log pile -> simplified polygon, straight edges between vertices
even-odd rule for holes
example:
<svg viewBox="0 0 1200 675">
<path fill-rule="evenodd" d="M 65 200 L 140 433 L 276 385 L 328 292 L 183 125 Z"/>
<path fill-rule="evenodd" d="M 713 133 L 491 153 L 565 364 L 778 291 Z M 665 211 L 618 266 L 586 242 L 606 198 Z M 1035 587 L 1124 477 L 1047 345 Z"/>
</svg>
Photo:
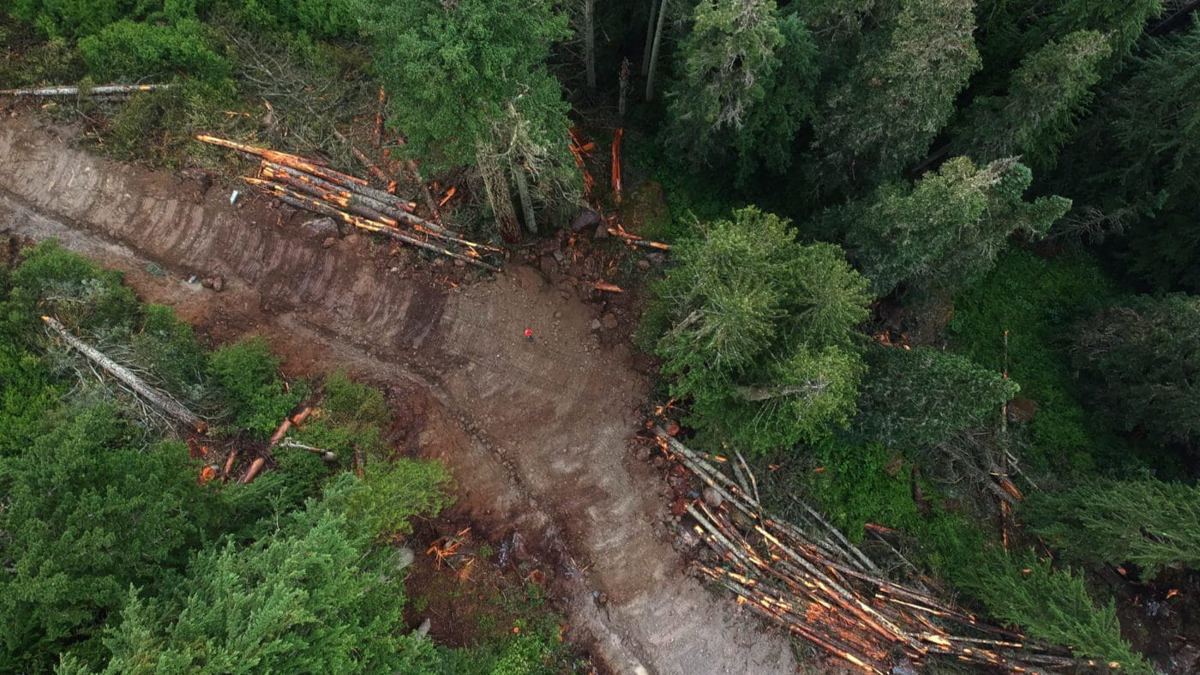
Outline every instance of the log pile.
<svg viewBox="0 0 1200 675">
<path fill-rule="evenodd" d="M 656 439 L 663 451 L 706 484 L 706 497 L 687 504 L 685 512 L 693 518 L 692 530 L 716 555 L 717 561 L 695 561 L 696 572 L 734 592 L 738 605 L 872 675 L 908 672 L 936 658 L 952 659 L 1010 673 L 1041 675 L 1064 671 L 1116 669 L 1121 664 L 1073 658 L 1069 650 L 1036 642 L 1018 633 L 985 624 L 966 611 L 936 597 L 923 588 L 882 578 L 875 564 L 814 510 L 808 509 L 811 520 L 803 529 L 763 510 L 754 475 L 739 454 L 737 463 L 717 458 L 733 466 L 735 477 L 731 478 L 700 454 L 689 449 L 660 427 L 655 428 Z"/>
<path fill-rule="evenodd" d="M 244 180 L 284 203 L 296 208 L 331 217 L 360 229 L 381 234 L 406 244 L 455 259 L 492 272 L 500 271 L 496 265 L 486 261 L 484 256 L 502 254 L 500 249 L 468 241 L 437 223 L 418 216 L 410 204 L 385 191 L 371 188 L 367 180 L 330 169 L 312 160 L 282 152 L 258 148 L 206 135 L 197 135 L 200 141 L 236 150 L 260 159 L 260 171 L 257 177 L 245 177 Z"/>
</svg>

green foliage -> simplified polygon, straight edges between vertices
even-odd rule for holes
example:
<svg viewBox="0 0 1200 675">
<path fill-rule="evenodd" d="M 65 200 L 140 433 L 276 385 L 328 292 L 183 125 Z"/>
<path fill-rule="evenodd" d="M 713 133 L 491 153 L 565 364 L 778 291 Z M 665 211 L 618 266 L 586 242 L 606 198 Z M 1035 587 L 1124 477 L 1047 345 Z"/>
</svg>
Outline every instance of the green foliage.
<svg viewBox="0 0 1200 675">
<path fill-rule="evenodd" d="M 41 422 L 46 415 L 57 406 L 62 389 L 52 378 L 44 360 L 5 340 L 0 335 L 0 462 L 3 458 L 17 455 L 28 449 L 41 430 Z"/>
<path fill-rule="evenodd" d="M 953 115 L 955 98 L 965 87 L 971 74 L 981 67 L 972 36 L 973 27 L 972 3 L 965 0 L 904 0 L 895 18 L 889 22 L 887 35 L 867 41 L 841 85 L 832 90 L 815 119 L 816 148 L 824 164 L 823 180 L 838 188 L 839 181 L 868 179 L 873 182 L 893 180 L 911 163 L 924 157 L 936 135 Z"/>
<path fill-rule="evenodd" d="M 142 23 L 125 20 L 106 26 L 96 34 L 80 40 L 79 47 L 91 75 L 97 79 L 107 81 L 158 79 L 177 73 L 201 79 L 218 80 L 230 76 L 230 67 L 223 57 L 214 50 L 212 40 L 203 24 L 193 18 L 166 25 Z"/>
<path fill-rule="evenodd" d="M 954 141 L 955 150 L 984 162 L 1017 155 L 1036 168 L 1049 168 L 1055 163 L 1058 151 L 1073 135 L 1076 120 L 1092 98 L 1091 89 L 1100 79 L 1100 66 L 1111 53 L 1108 37 L 1094 31 L 1078 31 L 1068 35 L 1059 42 L 1050 42 L 1027 56 L 1013 73 L 1005 96 L 979 96 L 966 112 L 966 122 L 961 125 Z"/>
<path fill-rule="evenodd" d="M 1058 182 L 1077 196 L 1077 219 L 1094 224 L 1101 234 L 1124 232 L 1120 257 L 1132 274 L 1159 289 L 1200 290 L 1200 242 L 1194 227 L 1197 216 L 1195 196 L 1200 189 L 1200 107 L 1191 104 L 1200 96 L 1200 24 L 1194 22 L 1187 29 L 1150 41 L 1132 61 L 1124 76 L 1105 91 L 1091 121 L 1083 125 L 1077 142 L 1065 150 Z"/>
<path fill-rule="evenodd" d="M 361 16 L 363 30 L 373 41 L 373 65 L 389 91 L 404 94 L 392 97 L 390 124 L 406 133 L 411 153 L 436 166 L 474 162 L 479 142 L 499 142 L 494 125 L 510 116 L 509 105 L 529 124 L 528 131 L 535 145 L 559 148 L 559 153 L 566 152 L 568 121 L 559 85 L 543 66 L 552 43 L 567 36 L 567 16 L 555 12 L 549 0 L 462 0 L 448 5 L 436 0 L 389 0 L 385 2 L 358 0 L 353 10 Z"/>
<path fill-rule="evenodd" d="M 0 513 L 0 528 L 6 543 L 0 554 L 0 621 L 6 628 L 1 638 L 0 669 L 44 668 L 56 653 L 67 650 L 92 662 L 100 649 L 95 634 L 106 618 L 125 604 L 129 584 L 152 588 L 163 581 L 171 569 L 183 565 L 184 555 L 200 536 L 192 519 L 202 500 L 178 444 L 142 451 L 128 446 L 133 431 L 112 406 L 99 406 L 60 413 L 20 456 L 4 458 L 0 466 L 0 492 L 7 506 Z"/>
<path fill-rule="evenodd" d="M 154 0 L 12 0 L 4 9 L 16 18 L 34 24 L 46 35 L 52 37 L 81 37 L 99 32 L 105 27 L 123 19 L 141 20 L 162 7 L 162 3 Z"/>
<path fill-rule="evenodd" d="M 802 438 L 817 439 L 832 426 L 844 425 L 854 410 L 855 388 L 863 371 L 855 327 L 866 319 L 869 300 L 863 279 L 846 264 L 838 247 L 829 244 L 797 245 L 786 221 L 749 207 L 736 212 L 733 219 L 698 224 L 697 238 L 681 242 L 673 253 L 677 266 L 654 290 L 656 307 L 648 319 L 649 326 L 663 326 L 655 351 L 664 360 L 663 373 L 673 376 L 672 395 L 692 399 L 693 424 L 754 451 L 791 445 Z"/>
<path fill-rule="evenodd" d="M 429 660 L 431 650 L 404 633 L 401 612 L 405 598 L 401 584 L 389 571 L 363 567 L 364 543 L 351 535 L 345 517 L 326 503 L 310 502 L 306 509 L 285 519 L 277 532 L 245 547 L 229 544 L 199 553 L 171 594 L 155 600 L 141 600 L 133 591 L 119 626 L 105 642 L 112 655 L 105 674 L 171 673 L 286 672 L 356 673 L 367 672 L 423 672 L 414 668 Z"/>
<path fill-rule="evenodd" d="M 808 492 L 814 495 L 831 521 L 853 541 L 861 541 L 865 534 L 864 524 L 870 522 L 892 528 L 912 532 L 919 531 L 921 518 L 912 496 L 910 472 L 913 465 L 879 443 L 856 444 L 843 435 L 835 435 L 811 447 L 811 462 L 820 472 L 805 472 L 801 481 Z"/>
<path fill-rule="evenodd" d="M 260 337 L 224 346 L 212 354 L 209 360 L 209 374 L 220 389 L 222 400 L 232 424 L 238 428 L 248 430 L 257 437 L 265 439 L 303 398 L 298 386 L 288 392 L 277 371 L 281 359 L 273 355 L 267 342 Z"/>
<path fill-rule="evenodd" d="M 393 461 L 378 461 L 367 464 L 365 472 L 365 487 L 352 494 L 347 501 L 346 511 L 352 523 L 369 536 L 373 535 L 389 537 L 395 534 L 407 534 L 412 532 L 411 518 L 417 515 L 435 516 L 454 501 L 447 493 L 451 482 L 450 472 L 440 464 L 400 458 Z"/>
<path fill-rule="evenodd" d="M 994 618 L 1022 626 L 1029 635 L 1053 644 L 1070 645 L 1075 656 L 1119 663 L 1122 671 L 1138 675 L 1151 675 L 1156 670 L 1122 638 L 1115 608 L 1111 602 L 1098 607 L 1089 594 L 1083 577 L 1068 570 L 1052 570 L 1049 564 L 1041 562 L 1031 553 L 1009 555 L 1005 552 L 992 551 L 990 556 L 981 556 L 975 569 L 962 571 L 953 578 L 956 584 L 981 600 Z"/>
<path fill-rule="evenodd" d="M 132 360 L 151 374 L 170 391 L 182 393 L 195 401 L 205 396 L 204 386 L 208 364 L 207 355 L 197 340 L 190 324 L 179 321 L 171 308 L 163 305 L 146 304 L 142 308 L 143 322 L 140 330 L 131 337 Z"/>
<path fill-rule="evenodd" d="M 111 120 L 99 149 L 104 153 L 122 160 L 144 161 L 153 165 L 174 167 L 198 144 L 191 135 L 198 129 L 209 128 L 224 116 L 222 110 L 232 103 L 232 85 L 226 81 L 210 82 L 190 80 L 169 89 L 137 93 L 124 102 Z"/>
<path fill-rule="evenodd" d="M 1092 455 L 1106 452 L 1113 465 L 1126 453 L 1124 444 L 1107 434 L 1082 404 L 1092 397 L 1079 391 L 1067 350 L 1072 323 L 1098 309 L 1117 292 L 1092 259 L 1078 255 L 1062 255 L 1050 261 L 1017 249 L 1003 255 L 994 270 L 980 283 L 954 299 L 955 312 L 948 327 L 951 351 L 967 356 L 986 369 L 1001 372 L 1007 362 L 1011 379 L 1020 385 L 1022 396 L 1037 402 L 1038 410 L 1031 423 L 1032 447 L 1024 457 L 1035 470 L 1047 470 L 1053 463 L 1063 472 L 1094 470 Z"/>
<path fill-rule="evenodd" d="M 1152 578 L 1164 567 L 1200 567 L 1200 487 L 1144 479 L 1085 483 L 1065 492 L 1038 492 L 1031 495 L 1021 514 L 1035 532 L 1076 560 L 1093 563 L 1136 564 L 1146 579 Z"/>
<path fill-rule="evenodd" d="M 305 33 L 320 38 L 353 38 L 358 26 L 352 3 L 345 0 L 245 0 L 241 2 L 229 2 L 221 10 L 235 13 L 241 24 L 256 32 L 273 30 Z"/>
<path fill-rule="evenodd" d="M 730 150 L 736 150 L 740 180 L 747 180 L 762 160 L 779 173 L 790 164 L 791 140 L 814 109 L 813 96 L 816 83 L 816 48 L 811 35 L 797 16 L 780 17 L 773 0 L 747 0 L 743 4 L 704 0 L 694 9 L 692 30 L 680 46 L 680 81 L 667 93 L 670 142 L 695 162 L 728 161 Z"/>
<path fill-rule="evenodd" d="M 946 440 L 959 430 L 990 427 L 998 420 L 1002 404 L 1012 398 L 1019 388 L 1013 381 L 1003 379 L 999 370 L 984 368 L 964 357 L 927 348 L 918 348 L 911 350 L 878 347 L 867 351 L 867 373 L 860 390 L 858 415 L 854 421 L 854 430 L 864 438 L 890 446 L 909 448 L 934 445 Z"/>
<path fill-rule="evenodd" d="M 1159 298 L 1140 296 L 1124 304 L 1103 310 L 1077 329 L 1075 360 L 1091 377 L 1100 396 L 1107 404 L 1107 409 L 1124 429 L 1142 428 L 1156 440 L 1166 443 L 1190 443 L 1200 438 L 1200 383 L 1196 380 L 1200 369 L 1200 301 L 1190 295 L 1174 294 Z"/>
<path fill-rule="evenodd" d="M 38 313 L 50 315 L 78 330 L 121 333 L 128 334 L 136 317 L 138 302 L 129 288 L 122 285 L 123 277 L 121 273 L 102 269 L 85 259 L 64 249 L 54 240 L 45 240 L 36 247 L 25 252 L 25 259 L 12 275 L 13 290 L 10 297 L 10 308 L 18 314 L 9 319 L 27 329 L 39 326 Z"/>
<path fill-rule="evenodd" d="M 860 266 L 878 294 L 886 294 L 902 283 L 911 288 L 958 290 L 987 272 L 1014 232 L 1038 237 L 1071 206 L 1069 200 L 1058 197 L 1040 198 L 1028 203 L 1021 198 L 1033 179 L 1029 169 L 1011 160 L 998 161 L 978 169 L 969 159 L 960 157 L 946 162 L 938 172 L 925 175 L 911 187 L 904 184 L 885 184 L 868 198 L 836 209 L 828 217 L 834 227 L 844 232 L 849 254 Z"/>
</svg>

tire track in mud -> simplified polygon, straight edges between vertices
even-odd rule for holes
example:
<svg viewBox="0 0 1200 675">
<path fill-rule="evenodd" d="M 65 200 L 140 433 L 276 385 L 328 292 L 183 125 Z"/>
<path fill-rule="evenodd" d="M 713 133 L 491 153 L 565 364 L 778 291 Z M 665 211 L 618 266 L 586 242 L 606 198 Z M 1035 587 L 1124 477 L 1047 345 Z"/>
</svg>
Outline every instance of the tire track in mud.
<svg viewBox="0 0 1200 675">
<path fill-rule="evenodd" d="M 514 527 L 554 558 L 572 632 L 617 673 L 676 675 L 792 673 L 797 669 L 787 643 L 778 633 L 767 633 L 683 573 L 684 561 L 668 542 L 658 475 L 628 454 L 646 386 L 631 368 L 625 348 L 601 349 L 590 330 L 593 309 L 546 287 L 534 271 L 517 266 L 493 279 L 456 289 L 379 271 L 361 244 L 342 241 L 330 247 L 296 227 L 279 227 L 270 211 L 253 201 L 239 211 L 215 191 L 199 202 L 180 196 L 186 191 L 175 177 L 109 162 L 70 148 L 50 130 L 17 117 L 0 123 L 0 229 L 38 238 L 57 237 L 69 247 L 129 273 L 132 285 L 149 300 L 189 308 L 182 313 L 218 320 L 233 334 L 264 334 L 285 354 L 307 354 L 315 369 L 346 367 L 375 381 L 403 381 L 429 394 L 449 423 L 440 437 L 422 437 L 422 453 L 449 463 L 459 484 L 459 510 L 496 533 Z M 226 289 L 218 295 L 178 280 L 191 274 L 226 277 Z M 144 274 L 146 260 L 174 273 L 172 280 Z M 531 326 L 539 338 L 531 346 L 520 337 Z M 593 590 L 610 599 L 602 609 L 593 600 Z"/>
</svg>

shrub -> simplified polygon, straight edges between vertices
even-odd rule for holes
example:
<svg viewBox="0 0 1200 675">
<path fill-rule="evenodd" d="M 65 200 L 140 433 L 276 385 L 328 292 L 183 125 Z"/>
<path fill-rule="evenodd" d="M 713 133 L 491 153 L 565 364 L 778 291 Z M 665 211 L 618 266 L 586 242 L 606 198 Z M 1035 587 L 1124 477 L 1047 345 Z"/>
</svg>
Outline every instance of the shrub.
<svg viewBox="0 0 1200 675">
<path fill-rule="evenodd" d="M 451 480 L 450 472 L 441 464 L 400 458 L 393 462 L 379 461 L 367 464 L 364 487 L 348 496 L 346 509 L 349 520 L 367 536 L 389 536 L 397 533 L 406 534 L 412 532 L 411 517 L 418 515 L 435 515 L 454 501 L 447 493 Z"/>
<path fill-rule="evenodd" d="M 107 26 L 96 34 L 80 40 L 79 47 L 91 75 L 101 81 L 130 80 L 135 81 L 147 78 L 164 79 L 175 73 L 207 80 L 219 80 L 230 76 L 230 67 L 227 61 L 215 51 L 208 30 L 196 19 L 188 19 L 168 25 L 161 25 L 124 20 Z"/>
<path fill-rule="evenodd" d="M 25 259 L 13 274 L 11 299 L 22 316 L 18 321 L 27 328 L 39 324 L 38 313 L 52 315 L 70 327 L 80 330 L 102 329 L 106 332 L 129 332 L 136 317 L 139 304 L 131 289 L 123 285 L 123 275 L 118 272 L 105 270 L 84 258 L 66 250 L 56 240 L 45 240 L 35 248 L 25 251 Z"/>
<path fill-rule="evenodd" d="M 183 393 L 195 401 L 204 397 L 203 384 L 207 368 L 207 356 L 197 340 L 191 325 L 179 321 L 171 308 L 163 305 L 147 304 L 142 307 L 143 317 L 142 329 L 131 338 L 134 362 L 149 371 L 170 390 Z"/>
<path fill-rule="evenodd" d="M 209 362 L 209 373 L 220 390 L 223 403 L 230 420 L 236 427 L 250 431 L 257 438 L 267 438 L 302 399 L 300 387 L 288 392 L 277 371 L 281 359 L 273 355 L 267 342 L 261 338 L 254 338 L 239 343 L 223 346 L 211 355 Z"/>
</svg>

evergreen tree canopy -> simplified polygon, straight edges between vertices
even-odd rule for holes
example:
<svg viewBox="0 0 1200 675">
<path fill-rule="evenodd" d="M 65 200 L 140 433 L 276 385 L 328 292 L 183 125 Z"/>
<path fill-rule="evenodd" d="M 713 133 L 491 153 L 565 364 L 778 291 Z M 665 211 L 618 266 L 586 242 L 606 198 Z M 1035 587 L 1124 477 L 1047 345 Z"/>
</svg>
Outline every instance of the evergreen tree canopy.
<svg viewBox="0 0 1200 675">
<path fill-rule="evenodd" d="M 1033 493 L 1021 514 L 1037 534 L 1076 560 L 1117 565 L 1131 563 L 1140 567 L 1144 578 L 1151 578 L 1164 567 L 1200 568 L 1200 487 L 1145 479 L 1088 483 L 1067 491 Z"/>
<path fill-rule="evenodd" d="M 739 0 L 735 2 L 706 0 L 695 6 L 693 29 L 680 46 L 680 79 L 669 93 L 668 117 L 672 144 L 682 149 L 693 161 L 727 160 L 731 151 L 736 151 L 740 180 L 746 181 L 762 161 L 778 173 L 790 165 L 792 137 L 813 112 L 813 93 L 816 83 L 816 48 L 810 34 L 796 15 L 780 17 L 773 0 Z"/>
<path fill-rule="evenodd" d="M 855 327 L 867 318 L 866 282 L 846 264 L 839 248 L 830 244 L 798 245 L 786 221 L 750 207 L 735 212 L 734 219 L 699 224 L 698 237 L 680 244 L 675 254 L 677 266 L 655 290 L 660 311 L 670 324 L 656 344 L 656 352 L 666 360 L 662 371 L 676 376 L 672 391 L 679 397 L 691 397 L 697 426 L 719 431 L 745 447 L 758 450 L 791 445 L 802 438 L 818 438 L 833 426 L 845 424 L 854 410 L 855 389 L 863 370 Z"/>
<path fill-rule="evenodd" d="M 966 158 L 955 158 L 945 163 L 938 172 L 925 175 L 912 186 L 892 183 L 882 186 L 869 197 L 834 210 L 826 217 L 835 229 L 843 232 L 850 256 L 862 269 L 877 294 L 885 295 L 902 283 L 915 288 L 955 290 L 986 273 L 1015 231 L 1038 237 L 1069 209 L 1070 201 L 1059 197 L 1040 198 L 1030 203 L 1021 199 L 1033 179 L 1029 169 L 1013 160 L 1000 160 L 980 168 Z"/>
<path fill-rule="evenodd" d="M 143 451 L 129 445 L 136 435 L 112 406 L 102 405 L 72 411 L 43 430 L 26 452 L 0 461 L 0 528 L 5 540 L 0 552 L 0 623 L 6 627 L 0 636 L 0 670 L 35 670 L 56 659 L 55 654 L 67 650 L 93 661 L 99 650 L 96 632 L 110 614 L 124 606 L 130 583 L 151 589 L 164 582 L 172 569 L 184 566 L 186 553 L 199 539 L 196 519 L 205 501 L 186 462 L 180 460 L 187 455 L 178 443 Z"/>
<path fill-rule="evenodd" d="M 995 371 L 984 368 L 961 356 L 921 347 L 910 350 L 896 348 L 874 347 L 866 355 L 867 373 L 863 381 L 858 402 L 859 412 L 854 421 L 854 431 L 866 439 L 904 448 L 935 445 L 947 439 L 959 430 L 991 426 L 998 419 L 1001 406 L 1017 392 L 1018 386 Z"/>
<path fill-rule="evenodd" d="M 567 16 L 555 11 L 549 0 L 460 0 L 450 3 L 437 0 L 388 0 L 384 2 L 359 1 L 355 4 L 364 32 L 372 38 L 374 67 L 392 96 L 390 124 L 407 136 L 411 153 L 436 166 L 473 163 L 480 143 L 501 143 L 497 124 L 511 132 L 512 125 L 506 122 L 513 113 L 527 122 L 532 144 L 557 148 L 559 154 L 566 152 L 568 121 L 558 82 L 551 76 L 544 65 L 552 43 L 567 36 Z"/>
<path fill-rule="evenodd" d="M 1108 38 L 1094 31 L 1078 31 L 1068 35 L 1060 42 L 1050 42 L 1027 56 L 1013 73 L 1005 96 L 979 96 L 966 112 L 966 121 L 957 130 L 953 145 L 957 153 L 971 155 L 976 161 L 985 162 L 1018 155 L 1034 168 L 1048 168 L 1054 164 L 1058 150 L 1071 138 L 1077 118 L 1091 98 L 1091 89 L 1100 79 L 1099 66 L 1111 52 Z"/>
<path fill-rule="evenodd" d="M 431 645 L 405 633 L 402 612 L 405 601 L 400 573 L 389 555 L 373 555 L 365 566 L 364 557 L 369 553 L 367 540 L 352 535 L 345 516 L 337 510 L 342 494 L 352 489 L 353 478 L 346 475 L 329 487 L 333 494 L 284 519 L 277 532 L 243 548 L 232 543 L 200 552 L 171 593 L 157 600 L 142 600 L 133 590 L 119 625 L 104 642 L 113 655 L 103 672 L 118 675 L 156 674 L 295 673 L 345 674 L 371 672 L 425 673 L 433 657 Z"/>
<path fill-rule="evenodd" d="M 823 162 L 821 181 L 839 185 L 841 180 L 878 182 L 895 179 L 907 166 L 924 157 L 931 143 L 953 114 L 955 97 L 966 87 L 970 75 L 981 66 L 972 36 L 973 27 L 972 0 L 903 0 L 886 37 L 876 35 L 865 45 L 843 83 L 832 91 L 815 118 L 816 149 Z"/>
<path fill-rule="evenodd" d="M 1179 293 L 1159 298 L 1139 297 L 1124 305 L 1103 310 L 1077 329 L 1075 362 L 1098 383 L 1097 390 L 1120 425 L 1126 429 L 1142 428 L 1157 441 L 1168 443 L 1193 443 L 1200 439 L 1200 300 Z"/>
</svg>

